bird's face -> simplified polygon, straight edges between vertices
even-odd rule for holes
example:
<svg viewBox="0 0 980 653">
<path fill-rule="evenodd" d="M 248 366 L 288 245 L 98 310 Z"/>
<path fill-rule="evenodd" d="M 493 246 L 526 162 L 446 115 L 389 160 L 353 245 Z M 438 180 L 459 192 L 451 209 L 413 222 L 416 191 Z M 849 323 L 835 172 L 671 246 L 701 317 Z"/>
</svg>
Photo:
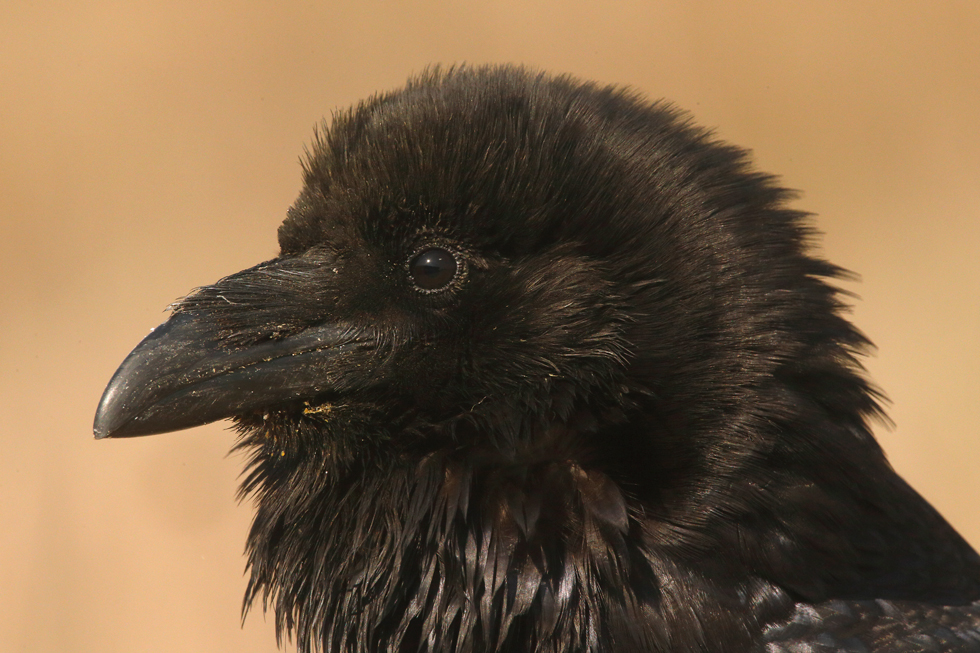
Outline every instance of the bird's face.
<svg viewBox="0 0 980 653">
<path fill-rule="evenodd" d="M 833 270 L 803 256 L 798 215 L 778 207 L 786 193 L 746 169 L 742 151 L 717 144 L 664 107 L 643 105 L 618 92 L 510 71 L 503 74 L 461 73 L 415 84 L 336 115 L 332 126 L 316 139 L 305 164 L 305 186 L 279 232 L 280 256 L 202 288 L 175 304 L 172 317 L 147 337 L 123 363 L 106 390 L 95 422 L 96 437 L 151 434 L 233 417 L 245 428 L 272 429 L 280 455 L 303 433 L 317 433 L 305 446 L 329 446 L 353 459 L 410 448 L 479 447 L 511 459 L 524 449 L 533 457 L 567 457 L 568 451 L 540 451 L 542 434 L 593 431 L 624 420 L 640 401 L 648 432 L 652 414 L 667 452 L 657 465 L 699 446 L 733 405 L 746 399 L 793 343 L 833 314 L 832 291 L 815 279 Z M 791 329 L 788 309 L 822 315 Z"/>
<path fill-rule="evenodd" d="M 271 424 L 294 434 L 305 421 L 326 428 L 350 456 L 367 455 L 382 442 L 398 447 L 477 446 L 514 453 L 514 445 L 577 414 L 582 425 L 616 414 L 627 400 L 630 345 L 626 332 L 638 317 L 625 300 L 658 280 L 633 276 L 613 282 L 616 273 L 638 261 L 617 254 L 635 234 L 615 214 L 632 207 L 617 205 L 617 162 L 604 154 L 604 144 L 583 138 L 583 125 L 553 112 L 535 116 L 532 99 L 486 92 L 481 104 L 456 98 L 383 97 L 336 118 L 333 128 L 315 143 L 306 166 L 306 185 L 279 233 L 281 252 L 276 258 L 202 288 L 175 304 L 172 317 L 147 337 L 125 361 L 107 389 L 96 421 L 97 436 L 128 436 L 175 430 L 231 416 L 250 428 Z M 612 225 L 597 238 L 589 225 L 600 218 Z M 599 177 L 609 178 L 601 192 L 585 183 Z"/>
</svg>

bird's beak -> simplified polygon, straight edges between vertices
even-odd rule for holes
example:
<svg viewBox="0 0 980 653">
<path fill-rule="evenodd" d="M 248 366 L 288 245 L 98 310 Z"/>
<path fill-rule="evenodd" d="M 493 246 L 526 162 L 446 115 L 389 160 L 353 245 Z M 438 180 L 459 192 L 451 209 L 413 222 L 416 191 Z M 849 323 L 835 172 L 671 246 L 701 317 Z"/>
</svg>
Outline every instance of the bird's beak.
<svg viewBox="0 0 980 653">
<path fill-rule="evenodd" d="M 185 429 L 225 418 L 312 399 L 325 393 L 356 389 L 354 377 L 346 372 L 361 365 L 374 347 L 372 338 L 333 324 L 313 325 L 293 335 L 242 346 L 230 345 L 219 336 L 210 315 L 181 310 L 151 332 L 125 359 L 105 389 L 95 417 L 94 432 L 96 438 L 139 436 Z"/>
</svg>

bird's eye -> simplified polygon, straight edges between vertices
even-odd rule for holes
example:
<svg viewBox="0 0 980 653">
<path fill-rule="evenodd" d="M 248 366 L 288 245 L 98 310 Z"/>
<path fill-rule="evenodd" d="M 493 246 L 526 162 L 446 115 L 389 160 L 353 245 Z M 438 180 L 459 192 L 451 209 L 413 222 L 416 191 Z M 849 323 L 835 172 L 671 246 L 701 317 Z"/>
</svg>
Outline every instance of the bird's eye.
<svg viewBox="0 0 980 653">
<path fill-rule="evenodd" d="M 414 282 L 418 288 L 427 291 L 434 291 L 442 289 L 448 286 L 456 276 L 459 269 L 459 265 L 454 255 L 445 249 L 439 248 L 431 248 L 423 251 L 413 258 L 409 265 L 409 270 Z"/>
</svg>

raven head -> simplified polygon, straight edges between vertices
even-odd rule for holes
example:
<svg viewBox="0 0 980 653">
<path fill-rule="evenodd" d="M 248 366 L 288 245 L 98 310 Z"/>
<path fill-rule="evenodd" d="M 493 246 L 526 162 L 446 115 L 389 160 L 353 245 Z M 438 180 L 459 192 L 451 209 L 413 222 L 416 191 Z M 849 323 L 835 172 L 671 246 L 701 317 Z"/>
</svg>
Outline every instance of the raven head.
<svg viewBox="0 0 980 653">
<path fill-rule="evenodd" d="M 878 405 L 854 358 L 867 342 L 842 316 L 837 291 L 824 281 L 841 271 L 807 253 L 805 216 L 786 207 L 789 193 L 748 166 L 745 151 L 719 143 L 664 104 L 648 105 L 629 93 L 511 68 L 460 69 L 425 74 L 402 89 L 341 112 L 315 140 L 305 164 L 305 186 L 279 232 L 280 256 L 193 292 L 129 355 L 107 388 L 94 423 L 97 438 L 152 434 L 233 417 L 253 460 L 242 491 L 256 495 L 258 511 L 248 543 L 252 578 L 246 602 L 261 593 L 276 602 L 279 628 L 295 632 L 301 648 L 436 650 L 546 650 L 562 641 L 566 650 L 602 650 L 606 638 L 644 650 L 722 645 L 737 651 L 794 600 L 877 592 L 961 595 L 962 569 L 978 564 L 961 540 L 915 589 L 899 566 L 921 570 L 933 547 L 911 554 L 903 544 L 918 532 L 956 534 L 891 471 L 864 423 Z"/>
</svg>

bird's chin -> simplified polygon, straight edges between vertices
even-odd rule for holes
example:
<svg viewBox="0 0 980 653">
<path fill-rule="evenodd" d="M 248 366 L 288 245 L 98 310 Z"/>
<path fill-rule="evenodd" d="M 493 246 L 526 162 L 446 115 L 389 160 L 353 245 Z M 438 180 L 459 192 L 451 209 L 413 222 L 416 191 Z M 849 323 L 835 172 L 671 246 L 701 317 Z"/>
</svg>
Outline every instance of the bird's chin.
<svg viewBox="0 0 980 653">
<path fill-rule="evenodd" d="M 305 420 L 315 420 L 318 424 L 331 423 L 342 417 L 351 404 L 340 395 L 331 393 L 311 399 L 293 402 L 287 405 L 253 410 L 231 417 L 239 428 L 260 428 L 271 425 L 281 425 L 287 422 L 294 422 L 298 423 Z"/>
<path fill-rule="evenodd" d="M 338 393 L 328 393 L 311 400 L 301 401 L 272 409 L 251 411 L 233 417 L 235 428 L 240 433 L 239 448 L 256 450 L 275 457 L 316 460 L 327 459 L 345 468 L 366 467 L 385 459 L 418 459 L 435 450 L 446 446 L 446 440 L 424 436 L 405 425 L 413 418 L 403 410 L 396 410 L 380 401 Z"/>
</svg>

